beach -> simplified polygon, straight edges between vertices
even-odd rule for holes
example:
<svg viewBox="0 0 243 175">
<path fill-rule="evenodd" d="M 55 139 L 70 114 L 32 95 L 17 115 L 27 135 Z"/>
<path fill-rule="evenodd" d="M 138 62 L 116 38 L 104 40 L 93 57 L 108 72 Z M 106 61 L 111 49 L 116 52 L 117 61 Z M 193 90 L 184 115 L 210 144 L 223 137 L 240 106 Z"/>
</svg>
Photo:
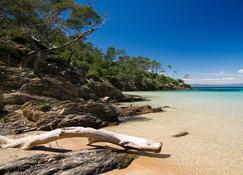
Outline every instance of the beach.
<svg viewBox="0 0 243 175">
<path fill-rule="evenodd" d="M 195 94 L 193 99 L 191 93 L 185 92 L 182 105 L 178 98 L 182 98 L 183 92 L 172 92 L 168 98 L 168 92 L 159 92 L 153 93 L 145 92 L 141 92 L 136 95 L 143 95 L 148 97 L 152 101 L 142 102 L 137 104 L 147 103 L 155 106 L 168 103 L 173 105 L 164 112 L 144 115 L 136 119 L 130 120 L 119 125 L 109 128 L 110 130 L 143 137 L 163 142 L 163 148 L 161 154 L 166 156 L 158 158 L 153 158 L 153 161 L 146 161 L 151 158 L 144 157 L 140 157 L 141 160 L 134 161 L 133 165 L 124 170 L 116 171 L 119 174 L 143 174 L 149 174 L 145 170 L 151 171 L 154 174 L 161 174 L 165 168 L 165 174 L 182 174 L 205 175 L 241 175 L 243 171 L 243 127 L 243 118 L 237 115 L 243 108 L 236 110 L 237 105 L 243 105 L 235 103 L 229 97 L 236 94 L 226 94 L 228 101 L 223 101 L 224 94 L 209 95 L 203 94 Z M 190 133 L 183 137 L 174 138 L 171 136 L 182 131 L 186 131 Z M 216 103 L 212 106 L 208 105 L 215 101 L 206 101 L 210 98 L 215 98 L 220 95 L 221 102 Z M 189 108 L 187 99 L 191 101 L 191 111 Z M 201 98 L 204 98 L 205 101 L 194 103 Z M 155 165 L 161 167 L 161 169 L 151 168 Z M 243 93 L 238 93 L 236 97 L 241 97 Z M 165 93 L 162 95 L 157 95 L 160 93 Z M 173 97 L 174 101 L 169 100 Z M 231 109 L 232 115 L 229 115 Z M 222 108 L 221 112 L 218 108 Z M 138 167 L 137 169 L 133 167 Z"/>
<path fill-rule="evenodd" d="M 146 175 L 144 174 L 189 175 L 241 175 L 243 171 L 243 146 L 243 121 L 241 117 L 237 115 L 238 111 L 235 109 L 232 117 L 227 115 L 231 108 L 222 109 L 222 116 L 209 110 L 213 109 L 217 110 L 223 101 L 208 108 L 202 105 L 206 103 L 201 101 L 199 108 L 196 108 L 197 104 L 191 103 L 192 110 L 188 110 L 187 98 L 184 98 L 184 102 L 180 107 L 178 99 L 174 99 L 174 103 L 160 95 L 146 92 L 136 93 L 137 94 L 143 95 L 151 100 L 132 104 L 150 104 L 154 106 L 159 106 L 168 104 L 171 107 L 165 108 L 164 112 L 124 118 L 119 125 L 104 128 L 108 130 L 130 135 L 138 136 L 153 140 L 157 142 L 163 141 L 163 147 L 160 154 L 136 152 L 140 157 L 134 161 L 129 167 L 125 169 L 112 171 L 104 174 L 113 174 L 120 175 L 124 174 L 133 175 L 139 174 Z M 46 145 L 50 149 L 42 150 L 43 149 L 27 151 L 19 149 L 12 149 L 0 150 L 0 161 L 5 162 L 16 158 L 43 152 L 52 154 L 64 149 L 69 150 L 76 150 L 84 148 L 92 148 L 87 146 L 87 138 L 71 138 L 52 142 Z M 186 131 L 190 134 L 182 137 L 174 137 L 172 136 L 182 131 Z M 102 145 L 113 146 L 110 144 L 102 143 Z M 199 110 L 204 107 L 206 110 Z M 197 99 L 193 98 L 194 102 Z M 232 103 L 232 105 L 237 106 Z"/>
</svg>

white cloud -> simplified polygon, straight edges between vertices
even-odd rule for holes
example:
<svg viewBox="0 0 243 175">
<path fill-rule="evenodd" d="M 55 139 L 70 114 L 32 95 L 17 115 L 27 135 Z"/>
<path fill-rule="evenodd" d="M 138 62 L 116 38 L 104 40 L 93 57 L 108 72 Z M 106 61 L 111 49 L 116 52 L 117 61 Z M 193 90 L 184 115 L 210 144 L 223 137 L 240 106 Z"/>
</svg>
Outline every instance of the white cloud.
<svg viewBox="0 0 243 175">
<path fill-rule="evenodd" d="M 207 79 L 202 79 L 200 80 L 211 81 L 220 81 L 222 79 L 216 78 L 205 78 Z"/>
<path fill-rule="evenodd" d="M 185 83 L 186 82 L 190 84 L 243 84 L 243 70 L 242 68 L 242 73 L 234 73 L 236 74 L 230 73 L 221 72 L 217 73 L 207 73 L 191 74 L 190 78 L 189 79 L 185 79 Z"/>
<path fill-rule="evenodd" d="M 238 71 L 239 74 L 243 74 L 243 69 L 241 69 L 239 70 Z"/>
<path fill-rule="evenodd" d="M 222 78 L 222 80 L 234 80 L 236 78 L 230 77 L 224 77 L 226 78 Z"/>
</svg>

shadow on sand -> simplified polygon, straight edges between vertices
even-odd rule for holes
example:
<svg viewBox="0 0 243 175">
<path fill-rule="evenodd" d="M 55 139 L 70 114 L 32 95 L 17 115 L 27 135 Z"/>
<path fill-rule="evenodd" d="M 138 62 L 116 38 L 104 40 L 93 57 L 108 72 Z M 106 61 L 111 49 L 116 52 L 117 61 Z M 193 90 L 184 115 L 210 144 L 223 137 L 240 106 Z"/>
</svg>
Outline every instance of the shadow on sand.
<svg viewBox="0 0 243 175">
<path fill-rule="evenodd" d="M 55 148 L 43 146 L 36 146 L 30 150 L 43 151 L 57 153 L 65 153 L 73 151 L 68 149 L 62 148 Z"/>
<path fill-rule="evenodd" d="M 120 117 L 119 119 L 122 124 L 129 122 L 136 122 L 140 121 L 143 122 L 147 121 L 152 120 L 152 119 L 140 116 L 130 116 L 126 117 Z"/>
<path fill-rule="evenodd" d="M 133 154 L 140 156 L 146 157 L 157 158 L 163 159 L 171 157 L 171 154 L 164 154 L 158 153 L 146 152 L 135 150 L 124 150 L 124 148 L 116 148 L 109 146 L 92 145 L 93 148 L 84 148 L 87 149 L 92 149 L 103 148 L 110 149 L 114 151 L 119 152 Z M 68 149 L 62 148 L 54 148 L 43 146 L 37 146 L 32 149 L 32 150 L 43 151 L 51 152 L 56 153 L 65 153 L 73 151 Z"/>
</svg>

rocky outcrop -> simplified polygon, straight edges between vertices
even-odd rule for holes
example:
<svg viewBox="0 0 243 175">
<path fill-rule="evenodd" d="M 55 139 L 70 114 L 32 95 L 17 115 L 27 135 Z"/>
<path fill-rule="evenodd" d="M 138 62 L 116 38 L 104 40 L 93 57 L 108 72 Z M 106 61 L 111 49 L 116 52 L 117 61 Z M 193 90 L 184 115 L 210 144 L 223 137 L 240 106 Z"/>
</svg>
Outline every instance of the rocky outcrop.
<svg viewBox="0 0 243 175">
<path fill-rule="evenodd" d="M 25 68 L 25 69 L 17 67 L 9 67 L 0 60 L 0 80 L 1 78 L 0 87 L 0 92 L 5 93 L 16 92 L 20 92 L 28 94 L 56 98 L 60 100 L 73 100 L 81 98 L 86 99 L 92 99 L 97 100 L 104 97 L 109 97 L 113 100 L 119 100 L 124 98 L 122 92 L 109 83 L 97 78 L 96 80 L 90 79 L 86 79 L 83 74 L 79 71 L 71 68 L 63 68 L 66 66 L 55 66 L 55 64 L 48 64 L 43 62 L 40 71 L 40 75 L 35 75 L 31 69 Z"/>
<path fill-rule="evenodd" d="M 120 98 L 116 100 L 119 102 L 131 102 L 142 101 L 146 100 L 142 97 L 137 95 L 131 95 L 125 94 Z"/>
<path fill-rule="evenodd" d="M 21 113 L 14 112 L 16 113 L 14 114 L 9 114 L 7 117 L 0 121 L 0 135 L 17 134 L 29 131 L 36 130 L 36 125 L 35 123 L 28 120 L 27 118 L 23 117 L 22 117 Z"/>
<path fill-rule="evenodd" d="M 0 62 L 0 92 L 3 93 L 7 93 L 9 92 L 18 90 L 23 84 L 28 83 L 35 77 L 33 74 L 33 72 L 28 69 L 23 69 L 12 67 L 8 67 Z"/>
<path fill-rule="evenodd" d="M 153 108 L 149 105 L 139 106 L 135 106 L 131 105 L 129 106 L 119 106 L 117 107 L 117 111 L 120 117 L 129 116 L 139 115 L 143 114 L 159 112 L 161 112 L 164 110 L 160 107 L 156 108 Z"/>
<path fill-rule="evenodd" d="M 58 128 L 65 127 L 80 126 L 87 127 L 100 128 L 106 126 L 111 123 L 118 123 L 118 114 L 113 106 L 109 104 L 103 104 L 105 103 L 90 100 L 86 102 L 78 102 L 64 101 L 52 104 L 45 104 L 50 106 L 49 111 L 41 111 L 38 106 L 42 105 L 34 102 L 28 102 L 22 106 L 22 115 L 30 121 L 35 122 L 37 128 L 41 130 L 52 130 Z"/>
<path fill-rule="evenodd" d="M 45 103 L 49 102 L 49 103 L 51 102 L 53 103 L 58 100 L 52 99 L 54 98 L 40 96 L 27 94 L 28 93 L 15 92 L 13 93 L 7 93 L 3 95 L 4 97 L 4 101 L 6 105 L 22 105 L 27 102 L 30 101 L 34 101 L 40 103 Z"/>
<path fill-rule="evenodd" d="M 107 149 L 93 149 L 89 150 L 85 150 L 58 154 L 47 155 L 49 154 L 37 154 L 27 157 L 14 160 L 5 164 L 0 165 L 0 174 L 4 175 L 31 174 L 62 174 L 77 175 L 75 174 L 84 175 L 95 175 L 103 173 L 111 170 L 116 169 L 126 168 L 136 157 L 135 155 L 128 155 L 127 153 L 117 152 Z"/>
<path fill-rule="evenodd" d="M 5 120 L 0 121 L 0 135 L 12 134 L 16 134 L 24 132 L 38 129 L 39 130 L 52 130 L 57 128 L 81 126 L 86 127 L 100 128 L 106 126 L 110 124 L 118 124 L 118 114 L 115 107 L 113 107 L 110 103 L 106 103 L 99 101 L 90 100 L 86 101 L 79 101 L 74 102 L 70 101 L 59 101 L 55 99 L 46 97 L 34 96 L 33 97 L 26 94 L 20 93 L 12 93 L 7 95 L 7 99 L 8 105 L 5 106 L 5 110 L 9 113 Z M 19 103 L 27 100 L 29 101 L 21 105 L 13 105 L 16 99 L 21 99 Z"/>
<path fill-rule="evenodd" d="M 70 100 L 80 98 L 89 99 L 93 97 L 94 99 L 95 97 L 96 96 L 89 93 L 89 89 L 84 86 L 78 87 L 73 85 L 71 82 L 67 81 L 61 81 L 56 78 L 47 77 L 43 77 L 41 78 L 37 78 L 33 79 L 29 82 L 22 85 L 22 87 L 18 90 L 21 92 L 42 96 L 52 97 L 61 100 Z"/>
</svg>

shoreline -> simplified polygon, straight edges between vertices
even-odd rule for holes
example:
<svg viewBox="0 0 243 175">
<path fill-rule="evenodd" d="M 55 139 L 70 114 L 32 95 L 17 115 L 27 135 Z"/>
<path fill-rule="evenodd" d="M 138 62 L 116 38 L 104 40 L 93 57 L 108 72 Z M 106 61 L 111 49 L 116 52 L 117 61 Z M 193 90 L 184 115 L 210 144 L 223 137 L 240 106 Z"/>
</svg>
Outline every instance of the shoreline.
<svg viewBox="0 0 243 175">
<path fill-rule="evenodd" d="M 229 175 L 231 174 L 240 175 L 243 169 L 239 165 L 242 160 L 240 158 L 243 153 L 239 148 L 242 139 L 240 139 L 242 135 L 239 131 L 243 130 L 240 122 L 232 119 L 221 118 L 214 116 L 181 109 L 174 107 L 167 108 L 165 112 L 157 113 L 145 114 L 125 119 L 118 125 L 114 126 L 106 127 L 104 129 L 121 133 L 142 137 L 163 143 L 163 147 L 160 154 L 138 153 L 140 156 L 131 163 L 127 168 L 119 170 L 114 170 L 103 174 L 109 175 L 121 175 L 125 174 L 132 175 L 140 174 L 143 175 L 148 174 L 185 175 L 189 174 L 196 175 Z M 0 162 L 4 162 L 15 159 L 18 157 L 23 157 L 34 154 L 39 153 L 54 154 L 64 149 L 67 150 L 76 150 L 93 147 L 87 146 L 87 138 L 69 138 L 46 144 L 47 148 L 44 150 L 30 150 L 26 151 L 18 149 L 8 149 L 0 150 Z M 181 131 L 188 131 L 189 135 L 177 138 L 171 137 Z M 101 143 L 103 145 L 114 146 L 108 143 Z M 131 103 L 138 106 L 141 103 Z"/>
<path fill-rule="evenodd" d="M 128 174 L 135 175 L 145 175 L 149 174 L 154 175 L 160 174 L 169 175 L 184 175 L 188 174 L 180 170 L 176 169 L 176 166 L 169 164 L 165 162 L 162 162 L 158 159 L 166 159 L 170 157 L 170 155 L 159 153 L 137 152 L 127 151 L 139 155 L 139 157 L 132 162 L 127 168 L 123 169 L 116 169 L 102 174 L 109 175 L 113 175 L 111 174 L 118 175 Z M 46 147 L 39 146 L 32 150 L 25 150 L 18 148 L 12 148 L 0 149 L 0 155 L 1 153 L 0 162 L 5 163 L 16 159 L 42 153 L 47 154 L 55 154 L 84 149 L 91 149 L 95 147 L 91 146 L 87 146 L 88 141 L 87 138 L 68 138 L 48 143 L 44 145 Z M 118 147 L 109 143 L 100 143 L 97 145 L 107 146 L 113 148 L 122 149 Z M 18 136 L 29 135 L 29 133 L 26 133 Z M 40 133 L 42 132 L 34 132 L 30 134 Z"/>
</svg>

